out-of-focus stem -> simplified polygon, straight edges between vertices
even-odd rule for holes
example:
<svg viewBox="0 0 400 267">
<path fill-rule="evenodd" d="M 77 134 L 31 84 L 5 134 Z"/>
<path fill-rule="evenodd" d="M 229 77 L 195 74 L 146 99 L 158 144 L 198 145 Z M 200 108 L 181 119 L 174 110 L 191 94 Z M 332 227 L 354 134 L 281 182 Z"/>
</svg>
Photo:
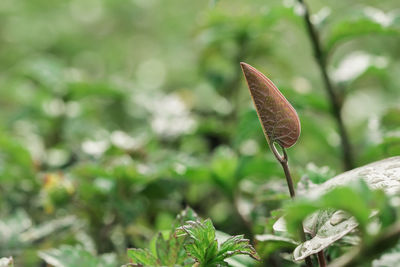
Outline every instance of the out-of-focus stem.
<svg viewBox="0 0 400 267">
<path fill-rule="evenodd" d="M 318 258 L 319 266 L 322 267 L 326 267 L 326 260 L 324 255 L 324 251 L 322 250 L 317 254 Z"/>
<path fill-rule="evenodd" d="M 352 149 L 349 140 L 348 134 L 343 121 L 341 115 L 342 104 L 335 90 L 334 89 L 333 84 L 328 74 L 326 64 L 326 58 L 321 47 L 319 38 L 318 33 L 315 28 L 311 21 L 310 16 L 309 10 L 304 0 L 297 0 L 302 6 L 304 10 L 303 16 L 306 26 L 307 30 L 313 49 L 315 58 L 317 62 L 322 75 L 323 80 L 325 87 L 326 92 L 331 105 L 331 111 L 334 118 L 336 122 L 339 132 L 341 140 L 342 152 L 343 164 L 345 169 L 348 170 L 352 169 L 354 166 Z"/>
</svg>

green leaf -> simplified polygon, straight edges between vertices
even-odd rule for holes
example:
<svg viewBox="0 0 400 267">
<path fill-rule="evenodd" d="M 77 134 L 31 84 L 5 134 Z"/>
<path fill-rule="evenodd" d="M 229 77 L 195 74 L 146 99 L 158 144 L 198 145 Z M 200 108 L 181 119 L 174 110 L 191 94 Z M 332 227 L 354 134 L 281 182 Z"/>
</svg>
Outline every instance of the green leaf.
<svg viewBox="0 0 400 267">
<path fill-rule="evenodd" d="M 341 60 L 333 71 L 332 74 L 332 79 L 339 83 L 345 83 L 349 88 L 347 93 L 350 93 L 350 88 L 355 87 L 351 84 L 362 78 L 369 73 L 377 74 L 380 72 L 384 72 L 380 74 L 386 75 L 385 74 L 384 70 L 387 65 L 387 60 L 385 57 L 372 55 L 361 51 L 357 51 L 348 54 L 343 58 Z"/>
<path fill-rule="evenodd" d="M 250 245 L 249 240 L 243 238 L 244 235 L 228 237 L 219 247 L 216 237 L 216 231 L 210 219 L 208 219 L 202 222 L 198 221 L 190 221 L 179 229 L 190 237 L 189 241 L 185 248 L 188 254 L 192 257 L 202 266 L 227 266 L 227 262 L 223 260 L 236 255 L 247 255 L 258 261 L 259 257 L 254 248 Z"/>
<path fill-rule="evenodd" d="M 370 217 L 378 213 L 379 222 L 383 228 L 389 226 L 394 220 L 393 211 L 389 204 L 388 196 L 395 195 L 400 191 L 399 181 L 400 177 L 400 157 L 395 157 L 372 163 L 367 165 L 339 175 L 318 186 L 312 188 L 304 194 L 305 197 L 298 199 L 295 203 L 291 203 L 287 208 L 285 217 L 287 229 L 293 234 L 297 233 L 300 224 L 304 223 L 304 230 L 312 235 L 311 239 L 299 245 L 294 252 L 294 256 L 295 260 L 301 260 L 310 255 L 317 253 L 343 237 L 357 227 L 363 232 L 364 239 L 369 238 L 369 234 L 366 229 L 370 221 Z M 282 220 L 278 220 L 273 229 L 284 230 L 285 226 L 282 222 Z M 332 213 L 329 209 L 324 213 L 325 208 L 333 208 L 338 211 Z M 371 191 L 371 189 L 381 189 L 385 191 L 387 196 L 381 191 Z M 352 187 L 343 187 L 343 185 L 349 185 Z"/>
<path fill-rule="evenodd" d="M 190 208 L 188 207 L 178 215 L 170 231 L 160 232 L 156 236 L 151 243 L 151 250 L 145 249 L 128 249 L 128 255 L 132 263 L 137 264 L 143 264 L 146 266 L 173 266 L 180 265 L 185 266 L 194 262 L 187 255 L 184 246 L 188 238 L 187 236 L 179 235 L 179 229 L 176 230 L 177 227 L 184 224 L 188 221 L 198 219 L 197 214 Z"/>
<path fill-rule="evenodd" d="M 397 136 L 393 134 L 386 134 L 383 136 L 383 140 L 379 143 L 371 146 L 367 148 L 367 149 L 364 153 L 361 158 L 362 162 L 368 162 L 372 160 L 374 160 L 385 157 L 395 156 L 400 154 L 400 136 Z"/>
<path fill-rule="evenodd" d="M 342 42 L 350 39 L 356 37 L 373 34 L 395 35 L 400 32 L 400 28 L 397 22 L 399 15 L 391 14 L 386 14 L 382 11 L 377 9 L 369 8 L 364 8 L 362 11 L 356 14 L 352 15 L 344 20 L 335 24 L 325 42 L 326 46 L 326 52 L 329 52 L 333 50 L 335 46 L 336 46 Z M 378 19 L 379 16 L 382 19 Z"/>
<path fill-rule="evenodd" d="M 215 235 L 215 229 L 210 219 L 208 219 L 203 222 L 197 221 L 190 221 L 185 225 L 180 228 L 190 237 L 190 244 L 185 245 L 185 249 L 190 256 L 194 258 L 199 262 L 203 264 L 210 262 L 214 258 L 216 257 L 218 249 L 218 244 Z"/>
<path fill-rule="evenodd" d="M 155 249 L 157 257 L 158 262 L 163 266 L 173 266 L 179 264 L 183 264 L 188 258 L 184 249 L 184 245 L 187 238 L 180 236 L 178 236 L 173 232 L 166 241 L 161 233 L 158 233 L 156 241 L 156 249 Z"/>
<path fill-rule="evenodd" d="M 165 263 L 169 261 L 168 259 L 169 245 L 167 241 L 164 238 L 162 234 L 163 233 L 158 233 L 156 241 L 156 250 L 157 256 L 159 260 L 162 264 L 167 264 Z"/>
<path fill-rule="evenodd" d="M 239 235 L 237 236 L 233 236 L 228 239 L 223 243 L 222 243 L 218 252 L 218 256 L 217 258 L 222 260 L 231 257 L 235 255 L 243 254 L 248 255 L 253 258 L 257 260 L 260 260 L 259 255 L 258 257 L 257 253 L 250 243 L 248 239 L 244 239 L 244 235 Z"/>
<path fill-rule="evenodd" d="M 400 107 L 396 108 L 392 108 L 388 109 L 382 117 L 381 120 L 382 127 L 386 130 L 389 131 L 394 130 L 392 131 L 399 130 L 400 128 Z"/>
<path fill-rule="evenodd" d="M 307 164 L 306 169 L 304 172 L 302 179 L 306 177 L 308 179 L 309 179 L 312 184 L 321 184 L 325 182 L 331 178 L 334 174 L 333 170 L 332 170 L 328 167 L 327 166 L 319 167 L 312 163 L 308 163 L 310 164 Z"/>
<path fill-rule="evenodd" d="M 187 207 L 179 214 L 177 216 L 176 221 L 174 225 L 173 230 L 183 225 L 188 221 L 196 221 L 200 219 L 195 211 L 189 207 Z"/>
<path fill-rule="evenodd" d="M 332 208 L 347 211 L 355 217 L 360 225 L 362 230 L 364 230 L 369 220 L 371 213 L 371 209 L 380 202 L 379 198 L 374 198 L 375 194 L 369 190 L 365 183 L 361 182 L 352 187 L 339 187 L 335 188 L 319 198 L 311 200 L 306 198 L 297 200 L 295 203 L 291 203 L 287 206 L 285 219 L 287 223 L 287 228 L 289 232 L 295 235 L 298 231 L 299 227 L 307 216 L 321 209 Z"/>
<path fill-rule="evenodd" d="M 119 98 L 123 97 L 123 96 L 122 92 L 118 90 L 107 84 L 96 84 L 81 82 L 75 82 L 69 84 L 69 97 L 74 100 L 78 100 L 89 97 L 94 97 L 99 98 L 101 97 L 113 99 L 111 98 Z"/>
<path fill-rule="evenodd" d="M 31 219 L 28 215 L 25 210 L 17 209 L 13 214 L 0 220 L 0 249 L 7 249 L 5 250 L 15 249 L 19 250 L 36 241 L 71 226 L 76 223 L 77 220 L 75 216 L 67 216 L 62 218 L 51 220 L 36 226 L 33 225 Z"/>
<path fill-rule="evenodd" d="M 258 242 L 280 242 L 293 245 L 299 244 L 296 241 L 292 239 L 287 237 L 274 235 L 268 234 L 263 234 L 261 235 L 256 235 L 255 237 Z"/>
<path fill-rule="evenodd" d="M 303 195 L 311 199 L 316 199 L 336 187 L 343 185 L 348 185 L 361 179 L 372 189 L 381 189 L 390 196 L 400 192 L 400 156 L 396 156 L 371 163 L 347 172 L 345 172 L 334 177 L 319 186 L 315 187 L 308 191 Z"/>
<path fill-rule="evenodd" d="M 216 181 L 221 187 L 228 195 L 232 193 L 233 188 L 235 181 L 236 172 L 238 167 L 238 157 L 235 152 L 231 149 L 227 147 L 220 147 L 215 151 L 211 165 L 211 168 L 215 177 Z"/>
<path fill-rule="evenodd" d="M 265 258 L 269 256 L 269 255 L 277 250 L 282 249 L 288 249 L 293 250 L 298 244 L 299 243 L 288 237 L 269 234 L 264 234 L 262 235 L 256 235 L 255 238 L 257 241 L 257 250 L 261 257 Z"/>
<path fill-rule="evenodd" d="M 79 246 L 75 247 L 63 245 L 58 249 L 51 249 L 39 252 L 39 257 L 43 259 L 46 263 L 50 264 L 55 267 L 112 267 L 116 265 L 116 258 L 114 254 L 104 254 L 99 256 L 93 255 Z"/>
<path fill-rule="evenodd" d="M 297 246 L 293 253 L 294 259 L 298 261 L 302 260 L 311 255 L 315 254 L 329 246 L 356 228 L 358 224 L 354 217 L 351 217 L 347 214 L 340 211 L 336 211 L 331 217 L 326 220 L 324 224 L 316 228 L 316 232 L 311 239 Z M 321 220 L 322 223 L 325 220 Z"/>
<path fill-rule="evenodd" d="M 47 221 L 38 226 L 29 228 L 29 229 L 20 235 L 20 237 L 21 241 L 26 242 L 32 242 L 40 239 L 50 235 L 57 231 L 73 226 L 76 223 L 77 219 L 75 216 L 71 215 L 65 217 Z"/>
<path fill-rule="evenodd" d="M 138 249 L 132 248 L 134 249 L 128 249 L 128 256 L 131 262 L 135 264 L 142 264 L 146 266 L 160 266 L 159 262 L 152 254 L 148 249 Z"/>
</svg>

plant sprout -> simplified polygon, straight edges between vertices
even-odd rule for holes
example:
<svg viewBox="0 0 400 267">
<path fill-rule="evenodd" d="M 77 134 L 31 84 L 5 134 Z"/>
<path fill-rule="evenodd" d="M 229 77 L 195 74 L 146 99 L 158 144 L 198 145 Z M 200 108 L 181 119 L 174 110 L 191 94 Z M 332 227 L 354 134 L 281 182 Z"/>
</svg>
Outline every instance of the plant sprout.
<svg viewBox="0 0 400 267">
<path fill-rule="evenodd" d="M 300 136 L 300 120 L 295 110 L 292 106 L 281 93 L 271 80 L 270 80 L 258 70 L 248 64 L 242 62 L 241 66 L 247 82 L 251 97 L 253 101 L 268 144 L 275 156 L 282 166 L 284 170 L 291 197 L 295 197 L 295 192 L 292 179 L 288 167 L 288 157 L 285 149 L 294 145 Z M 283 155 L 279 153 L 275 145 L 276 144 L 281 148 Z"/>
<path fill-rule="evenodd" d="M 265 137 L 274 155 L 281 165 L 284 171 L 291 198 L 296 196 L 292 178 L 288 166 L 288 157 L 285 149 L 294 145 L 297 141 L 300 135 L 301 130 L 299 118 L 295 110 L 278 89 L 265 75 L 247 63 L 241 62 L 241 67 L 247 82 L 248 87 L 259 119 L 262 126 Z M 313 266 L 309 257 L 305 259 L 308 266 Z M 305 236 L 303 229 L 300 230 L 301 236 L 304 242 Z M 282 156 L 275 145 L 276 144 L 282 149 Z"/>
</svg>

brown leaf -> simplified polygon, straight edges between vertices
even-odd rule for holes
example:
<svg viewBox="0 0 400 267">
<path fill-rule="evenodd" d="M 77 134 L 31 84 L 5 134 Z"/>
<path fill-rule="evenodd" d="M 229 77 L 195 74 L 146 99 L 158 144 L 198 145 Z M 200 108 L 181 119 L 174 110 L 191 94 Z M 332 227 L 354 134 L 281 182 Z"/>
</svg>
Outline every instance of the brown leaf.
<svg viewBox="0 0 400 267">
<path fill-rule="evenodd" d="M 300 134 L 300 122 L 297 114 L 295 110 L 273 83 L 273 82 L 255 68 L 246 63 L 241 62 L 241 67 L 247 81 L 251 96 L 256 107 L 256 110 L 268 142 L 271 144 L 276 142 L 283 147 L 288 148 L 294 145 L 298 139 Z"/>
</svg>

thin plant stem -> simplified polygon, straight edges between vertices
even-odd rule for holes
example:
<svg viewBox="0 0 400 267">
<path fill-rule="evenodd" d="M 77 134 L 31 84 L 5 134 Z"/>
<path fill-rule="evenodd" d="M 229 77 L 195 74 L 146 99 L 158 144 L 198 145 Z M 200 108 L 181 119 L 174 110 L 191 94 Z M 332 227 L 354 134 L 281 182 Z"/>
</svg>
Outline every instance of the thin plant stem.
<svg viewBox="0 0 400 267">
<path fill-rule="evenodd" d="M 275 146 L 275 143 L 271 143 L 270 146 L 271 149 L 274 155 L 281 165 L 284 171 L 288 187 L 290 195 L 292 199 L 296 196 L 292 178 L 290 172 L 288 165 L 288 157 L 285 149 L 279 144 L 277 144 L 281 147 L 283 154 L 282 156 L 278 151 Z"/>
<path fill-rule="evenodd" d="M 326 260 L 324 255 L 324 251 L 322 250 L 317 253 L 317 254 L 319 265 L 320 267 L 324 267 L 328 266 L 326 264 Z"/>
<path fill-rule="evenodd" d="M 324 87 L 328 96 L 330 102 L 332 114 L 336 122 L 339 132 L 341 141 L 343 165 L 346 170 L 350 170 L 354 167 L 353 156 L 352 150 L 347 131 L 345 126 L 341 115 L 342 103 L 334 89 L 333 84 L 328 74 L 327 70 L 326 61 L 326 57 L 322 49 L 318 33 L 315 28 L 311 21 L 309 9 L 304 0 L 297 0 L 303 6 L 304 12 L 303 16 L 306 26 L 307 30 L 313 49 L 315 58 L 317 62 L 322 75 L 323 80 L 325 87 Z"/>
<path fill-rule="evenodd" d="M 288 165 L 288 156 L 286 152 L 285 148 L 278 144 L 281 148 L 283 153 L 283 155 L 280 154 L 276 148 L 274 142 L 268 142 L 271 149 L 274 155 L 281 165 L 284 171 L 289 191 L 291 198 L 294 199 L 296 195 L 295 192 L 293 181 Z M 299 230 L 301 241 L 304 242 L 306 241 L 306 236 L 303 227 L 303 225 L 301 225 Z M 306 265 L 309 267 L 313 267 L 311 257 L 306 257 L 305 259 Z"/>
</svg>

